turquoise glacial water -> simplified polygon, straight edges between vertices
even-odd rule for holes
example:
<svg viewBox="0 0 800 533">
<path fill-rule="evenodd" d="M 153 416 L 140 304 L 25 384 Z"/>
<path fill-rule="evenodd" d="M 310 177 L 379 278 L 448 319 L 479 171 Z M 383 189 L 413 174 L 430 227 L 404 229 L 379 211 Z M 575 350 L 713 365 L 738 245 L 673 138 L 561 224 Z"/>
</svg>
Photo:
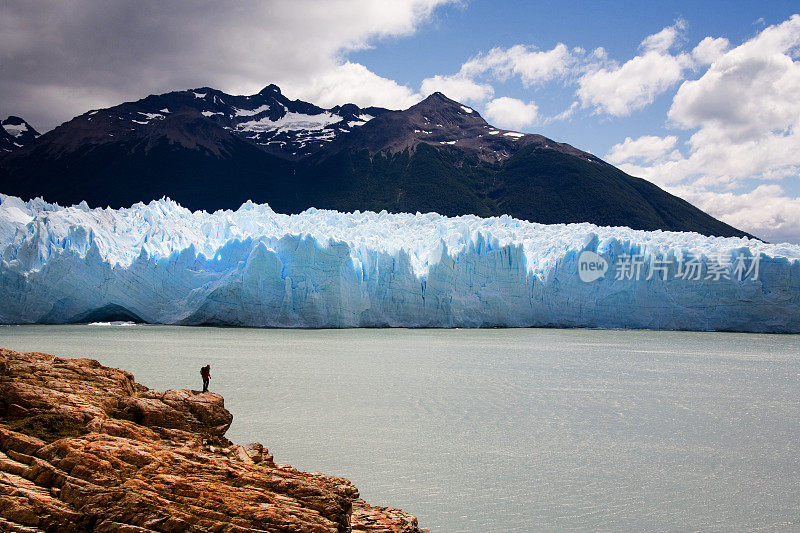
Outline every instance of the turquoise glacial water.
<svg viewBox="0 0 800 533">
<path fill-rule="evenodd" d="M 46 352 L 64 356 L 87 356 L 134 373 L 137 380 L 151 388 L 201 388 L 199 368 L 206 363 L 212 366 L 211 390 L 221 393 L 236 418 L 227 436 L 236 442 L 262 441 L 278 462 L 350 478 L 369 503 L 399 507 L 418 516 L 422 526 L 437 532 L 490 532 L 550 530 L 788 530 L 800 528 L 800 336 L 720 333 L 531 329 L 447 330 L 360 329 L 342 330 L 280 330 L 137 326 L 0 326 L 0 346 L 17 350 Z"/>
</svg>

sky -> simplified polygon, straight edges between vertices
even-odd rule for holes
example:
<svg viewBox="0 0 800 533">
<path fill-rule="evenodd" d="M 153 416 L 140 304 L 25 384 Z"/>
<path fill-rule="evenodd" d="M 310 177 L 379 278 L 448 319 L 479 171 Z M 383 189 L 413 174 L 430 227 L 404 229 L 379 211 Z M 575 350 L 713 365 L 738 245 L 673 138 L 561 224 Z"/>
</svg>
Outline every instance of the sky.
<svg viewBox="0 0 800 533">
<path fill-rule="evenodd" d="M 244 0 L 240 1 L 170 0 L 0 0 L 0 116 L 19 115 L 44 132 L 80 113 L 161 92 L 209 86 L 234 94 L 252 94 L 273 82 L 287 95 L 328 107 L 350 102 L 402 110 L 437 90 L 476 109 L 494 126 L 544 135 L 595 154 L 631 174 L 649 180 L 728 223 L 767 240 L 800 243 L 800 15 L 797 1 L 552 2 L 487 0 Z"/>
</svg>

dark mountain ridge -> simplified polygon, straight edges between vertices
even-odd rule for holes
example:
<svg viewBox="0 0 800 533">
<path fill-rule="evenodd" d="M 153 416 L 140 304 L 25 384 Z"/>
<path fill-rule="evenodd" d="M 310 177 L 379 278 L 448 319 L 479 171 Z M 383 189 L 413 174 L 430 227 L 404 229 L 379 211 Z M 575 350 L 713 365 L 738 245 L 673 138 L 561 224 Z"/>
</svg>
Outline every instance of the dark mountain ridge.
<svg viewBox="0 0 800 533">
<path fill-rule="evenodd" d="M 478 112 L 437 92 L 403 112 L 348 104 L 327 109 L 286 97 L 272 84 L 253 96 L 234 96 L 209 88 L 172 92 L 85 113 L 0 157 L 0 192 L 25 198 L 40 197 L 66 205 L 86 201 L 89 205 L 119 207 L 168 196 L 190 209 L 238 208 L 245 200 L 268 203 L 278 212 L 294 213 L 312 207 L 342 210 L 435 211 L 448 216 L 475 214 L 482 216 L 507 215 L 542 223 L 587 222 L 649 230 L 693 231 L 716 236 L 747 236 L 645 180 L 630 176 L 593 155 L 542 136 L 499 129 L 488 124 Z"/>
</svg>

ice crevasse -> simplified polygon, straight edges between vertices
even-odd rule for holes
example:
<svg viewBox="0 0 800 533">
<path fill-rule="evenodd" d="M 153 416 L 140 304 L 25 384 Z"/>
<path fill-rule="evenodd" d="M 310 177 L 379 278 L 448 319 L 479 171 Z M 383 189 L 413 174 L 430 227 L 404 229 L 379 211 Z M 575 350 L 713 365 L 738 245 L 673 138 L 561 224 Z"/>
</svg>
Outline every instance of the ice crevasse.
<svg viewBox="0 0 800 533">
<path fill-rule="evenodd" d="M 621 227 L 599 227 L 588 223 L 544 225 L 503 216 L 491 218 L 473 216 L 447 217 L 436 214 L 343 213 L 312 208 L 295 215 L 277 214 L 265 204 L 244 203 L 237 211 L 193 212 L 168 199 L 117 209 L 91 209 L 84 204 L 65 208 L 39 199 L 28 201 L 0 194 L 0 324 L 67 323 L 125 318 L 163 324 L 208 324 L 271 327 L 577 327 L 800 332 L 800 245 L 764 243 L 753 239 L 708 237 L 693 233 L 633 230 Z"/>
</svg>

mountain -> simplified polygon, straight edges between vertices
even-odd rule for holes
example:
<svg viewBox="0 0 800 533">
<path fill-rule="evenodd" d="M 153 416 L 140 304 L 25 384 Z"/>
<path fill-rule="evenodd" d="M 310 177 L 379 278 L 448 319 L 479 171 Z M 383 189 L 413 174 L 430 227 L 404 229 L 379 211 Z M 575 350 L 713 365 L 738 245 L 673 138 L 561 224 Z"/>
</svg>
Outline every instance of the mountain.
<svg viewBox="0 0 800 533">
<path fill-rule="evenodd" d="M 523 147 L 536 146 L 602 164 L 601 159 L 566 144 L 558 143 L 540 135 L 522 133 L 496 128 L 490 125 L 474 110 L 448 98 L 440 92 L 435 92 L 418 104 L 404 111 L 391 111 L 383 113 L 363 127 L 355 130 L 349 135 L 337 137 L 327 148 L 327 152 L 337 152 L 345 148 L 354 151 L 365 149 L 372 154 L 380 152 L 396 153 L 408 149 L 413 149 L 422 143 L 438 147 L 449 146 L 467 151 L 486 162 L 497 162 L 509 158 Z"/>
<path fill-rule="evenodd" d="M 628 175 L 591 154 L 539 135 L 504 130 L 491 126 L 476 111 L 437 92 L 407 110 L 397 111 L 349 104 L 328 109 L 285 97 L 274 84 L 251 96 L 233 96 L 211 88 L 172 92 L 85 113 L 0 158 L 0 192 L 26 198 L 41 196 L 64 205 L 85 201 L 91 206 L 120 207 L 167 196 L 192 209 L 236 208 L 247 200 L 268 204 L 278 212 L 297 213 L 310 207 L 345 210 L 436 212 L 449 216 L 468 214 L 491 216 L 504 214 L 541 223 L 591 222 L 603 226 L 627 226 L 635 229 L 689 231 L 718 236 L 747 235 L 646 181 Z"/>
<path fill-rule="evenodd" d="M 21 117 L 14 116 L 10 116 L 0 122 L 0 154 L 7 153 L 22 147 L 30 143 L 41 135 Z"/>
</svg>

